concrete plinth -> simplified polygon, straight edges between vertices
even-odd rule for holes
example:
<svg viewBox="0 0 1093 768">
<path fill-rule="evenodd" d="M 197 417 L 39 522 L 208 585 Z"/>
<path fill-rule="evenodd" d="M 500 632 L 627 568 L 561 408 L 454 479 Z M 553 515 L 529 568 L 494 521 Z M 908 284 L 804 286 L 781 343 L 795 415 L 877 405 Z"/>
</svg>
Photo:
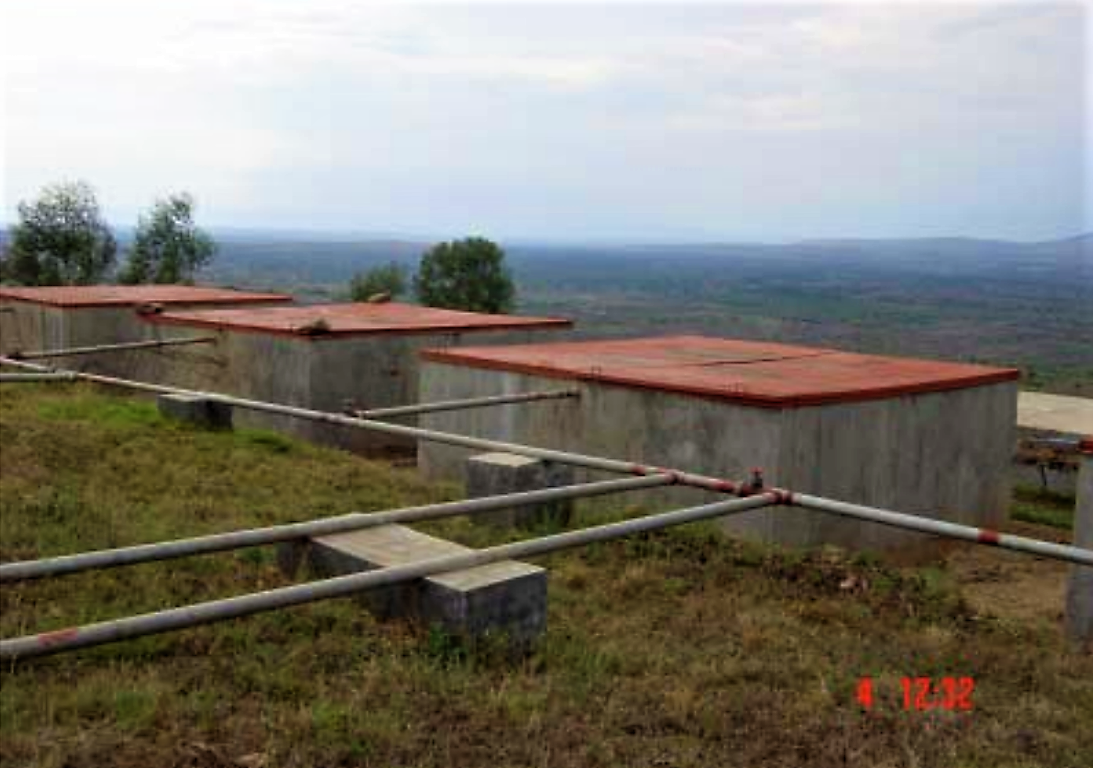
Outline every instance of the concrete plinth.
<svg viewBox="0 0 1093 768">
<path fill-rule="evenodd" d="M 1066 617 L 1067 634 L 1079 647 L 1093 652 L 1093 567 L 1076 566 L 1072 567 L 1068 587 Z M 1093 455 L 1082 455 L 1082 462 L 1078 479 L 1078 492 L 1074 525 L 1074 545 L 1093 550 Z"/>
<path fill-rule="evenodd" d="M 233 408 L 225 403 L 201 397 L 186 395 L 160 395 L 157 399 L 157 406 L 160 413 L 165 416 L 208 429 L 231 429 L 233 424 Z"/>
<path fill-rule="evenodd" d="M 466 463 L 466 492 L 468 497 L 476 498 L 530 491 L 574 483 L 574 473 L 571 467 L 552 462 L 505 453 L 488 453 L 470 457 Z M 573 501 L 566 500 L 553 502 L 524 505 L 473 516 L 473 520 L 508 527 L 530 527 L 545 523 L 563 526 L 568 524 L 572 516 Z"/>
<path fill-rule="evenodd" d="M 449 633 L 473 644 L 486 634 L 505 634 L 513 651 L 529 649 L 546 628 L 547 590 L 546 570 L 511 560 L 479 567 L 447 573 L 362 593 L 361 597 L 372 612 L 380 618 L 410 618 L 431 626 L 438 625 Z M 282 568 L 293 574 L 302 561 L 318 575 L 330 577 L 468 552 L 467 547 L 429 536 L 400 525 L 387 525 L 282 545 L 280 556 Z"/>
</svg>

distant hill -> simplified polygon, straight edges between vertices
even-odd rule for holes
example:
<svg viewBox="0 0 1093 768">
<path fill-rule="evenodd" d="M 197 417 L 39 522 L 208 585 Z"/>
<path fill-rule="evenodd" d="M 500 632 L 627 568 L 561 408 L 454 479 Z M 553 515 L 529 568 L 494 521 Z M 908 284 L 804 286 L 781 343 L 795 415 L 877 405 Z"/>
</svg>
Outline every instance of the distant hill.
<svg viewBox="0 0 1093 768">
<path fill-rule="evenodd" d="M 1093 232 L 1072 237 L 1033 243 L 961 238 L 807 240 L 793 243 L 694 243 L 636 244 L 504 242 L 518 289 L 520 311 L 573 317 L 580 335 L 603 337 L 695 333 L 824 345 L 868 352 L 964 360 L 1020 366 L 1026 373 L 1025 386 L 1064 393 L 1093 395 L 1093 243 Z M 285 290 L 307 303 L 348 299 L 348 280 L 357 272 L 393 260 L 413 268 L 433 241 L 424 237 L 239 229 L 213 230 L 220 247 L 215 260 L 199 279 L 244 288 Z"/>
</svg>

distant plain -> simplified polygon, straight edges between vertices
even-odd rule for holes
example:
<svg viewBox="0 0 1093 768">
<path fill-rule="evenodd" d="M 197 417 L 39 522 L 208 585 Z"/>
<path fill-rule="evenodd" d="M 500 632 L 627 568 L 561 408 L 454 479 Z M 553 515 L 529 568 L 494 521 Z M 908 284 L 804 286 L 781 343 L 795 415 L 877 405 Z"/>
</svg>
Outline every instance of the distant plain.
<svg viewBox="0 0 1093 768">
<path fill-rule="evenodd" d="M 781 245 L 740 244 L 658 245 L 504 243 L 518 288 L 518 312 L 569 316 L 577 321 L 580 337 L 611 337 L 693 333 L 831 346 L 855 351 L 969 361 L 1020 367 L 1025 388 L 1093 397 L 1093 235 L 1034 244 L 966 239 L 808 241 Z M 394 259 L 412 268 L 430 243 L 405 239 L 250 232 L 219 235 L 220 252 L 203 279 L 245 287 L 289 290 L 309 302 L 347 299 L 349 278 L 356 272 Z"/>
</svg>

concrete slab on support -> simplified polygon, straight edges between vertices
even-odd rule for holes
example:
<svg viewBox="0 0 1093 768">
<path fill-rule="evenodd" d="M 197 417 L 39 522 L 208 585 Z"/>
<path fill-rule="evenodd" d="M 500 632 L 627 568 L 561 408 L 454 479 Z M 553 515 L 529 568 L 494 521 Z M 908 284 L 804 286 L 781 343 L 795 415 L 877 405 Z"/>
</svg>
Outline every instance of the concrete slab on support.
<svg viewBox="0 0 1093 768">
<path fill-rule="evenodd" d="M 157 399 L 158 410 L 164 416 L 205 428 L 231 430 L 233 423 L 233 410 L 230 405 L 206 398 L 186 395 L 160 395 Z"/>
<path fill-rule="evenodd" d="M 1035 392 L 1021 392 L 1018 401 L 1017 423 L 1020 428 L 1042 432 L 1066 434 L 1079 436 L 1093 433 L 1093 399 L 1082 397 L 1065 396 Z"/>
<path fill-rule="evenodd" d="M 437 624 L 451 634 L 473 643 L 487 634 L 505 634 L 512 650 L 527 650 L 546 629 L 547 589 L 546 571 L 540 567 L 518 562 L 507 561 L 449 573 L 362 593 L 362 598 L 374 614 L 381 618 L 410 618 L 432 626 Z M 469 551 L 467 547 L 421 533 L 402 525 L 386 525 L 284 545 L 281 551 L 281 567 L 293 574 L 302 561 L 319 576 L 329 577 L 415 562 Z"/>
<path fill-rule="evenodd" d="M 505 453 L 495 452 L 471 456 L 466 463 L 466 493 L 469 498 L 479 498 L 541 489 L 574 483 L 575 472 L 572 467 L 553 462 Z M 476 516 L 472 519 L 504 527 L 531 527 L 545 522 L 565 527 L 572 517 L 573 504 L 572 500 L 554 502 L 520 506 Z"/>
</svg>

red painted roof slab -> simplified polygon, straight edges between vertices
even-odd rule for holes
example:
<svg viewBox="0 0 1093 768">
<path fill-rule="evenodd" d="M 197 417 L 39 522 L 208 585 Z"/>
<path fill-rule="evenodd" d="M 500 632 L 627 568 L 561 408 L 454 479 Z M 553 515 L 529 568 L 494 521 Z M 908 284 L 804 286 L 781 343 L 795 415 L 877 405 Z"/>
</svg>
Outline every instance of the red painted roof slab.
<svg viewBox="0 0 1093 768">
<path fill-rule="evenodd" d="M 165 285 L 95 285 L 87 286 L 5 287 L 0 287 L 0 299 L 20 301 L 60 307 L 77 308 L 136 306 L 144 304 L 187 305 L 239 303 L 287 303 L 292 301 L 291 297 L 283 294 L 251 292 L 208 286 Z"/>
<path fill-rule="evenodd" d="M 488 314 L 441 309 L 398 303 L 342 303 L 321 305 L 166 312 L 146 318 L 151 322 L 202 327 L 222 330 L 277 334 L 317 339 L 386 334 L 418 334 L 440 332 L 541 329 L 564 329 L 572 326 L 572 321 L 565 319 Z M 321 320 L 327 326 L 319 333 L 308 331 Z"/>
<path fill-rule="evenodd" d="M 609 341 L 589 341 L 423 350 L 422 358 L 445 363 L 681 393 L 770 408 L 781 408 L 878 399 L 910 394 L 964 388 L 1018 379 L 1017 369 L 851 353 L 837 350 L 697 336 L 679 336 Z"/>
</svg>

